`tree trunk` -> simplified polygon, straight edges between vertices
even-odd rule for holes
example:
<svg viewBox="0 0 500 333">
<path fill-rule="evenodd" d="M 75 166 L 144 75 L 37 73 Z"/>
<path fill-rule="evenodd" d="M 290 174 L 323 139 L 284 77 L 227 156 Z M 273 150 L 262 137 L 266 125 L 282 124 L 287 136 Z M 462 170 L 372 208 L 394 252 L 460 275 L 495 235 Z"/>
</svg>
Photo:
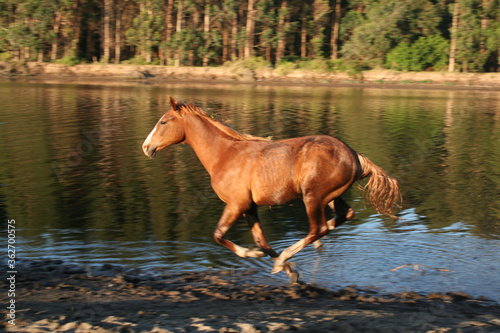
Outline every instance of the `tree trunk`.
<svg viewBox="0 0 500 333">
<path fill-rule="evenodd" d="M 227 60 L 228 62 L 229 46 L 229 31 L 228 33 L 227 29 L 221 29 L 222 31 L 223 48 L 222 51 L 222 60 L 221 58 L 222 63 L 225 63 Z"/>
<path fill-rule="evenodd" d="M 183 8 L 183 0 L 179 0 L 177 12 L 176 31 L 177 33 L 181 31 L 182 29 Z M 181 53 L 180 55 L 179 45 L 175 56 L 175 67 L 179 67 L 180 65 L 180 61 Z"/>
<path fill-rule="evenodd" d="M 244 52 L 244 58 L 247 59 L 253 55 L 254 41 L 255 23 L 256 15 L 256 11 L 254 7 L 256 0 L 248 0 L 248 9 L 246 27 L 246 40 Z"/>
<path fill-rule="evenodd" d="M 208 49 L 210 45 L 209 35 L 210 31 L 210 1 L 208 0 L 205 3 L 204 24 L 204 28 L 203 33 L 204 31 L 205 47 L 205 52 L 203 56 L 203 66 L 207 66 L 209 61 L 208 54 Z"/>
<path fill-rule="evenodd" d="M 339 33 L 341 14 L 341 0 L 336 0 L 332 27 L 331 42 L 331 59 L 333 60 L 338 59 L 339 37 Z"/>
<path fill-rule="evenodd" d="M 115 3 L 115 47 L 114 62 L 115 64 L 119 64 L 121 59 L 121 34 L 122 24 L 123 4 L 123 0 L 116 0 Z"/>
<path fill-rule="evenodd" d="M 465 73 L 469 72 L 468 71 L 468 63 L 467 61 L 463 61 L 462 67 L 462 71 Z"/>
<path fill-rule="evenodd" d="M 30 50 L 29 46 L 25 46 L 27 47 L 24 47 L 23 52 L 23 57 L 25 61 L 29 61 L 30 55 Z"/>
<path fill-rule="evenodd" d="M 167 43 L 171 40 L 173 33 L 173 27 L 174 29 L 172 16 L 173 10 L 174 0 L 168 0 L 166 1 L 165 16 L 165 43 Z M 170 52 L 168 47 L 166 47 L 164 53 L 164 61 L 165 65 L 168 65 L 168 62 L 171 56 Z"/>
<path fill-rule="evenodd" d="M 103 57 L 101 61 L 105 63 L 108 63 L 110 59 L 110 49 L 111 45 L 110 40 L 111 36 L 110 26 L 111 4 L 111 0 L 104 0 L 104 21 L 103 44 Z"/>
<path fill-rule="evenodd" d="M 230 52 L 230 56 L 233 61 L 237 59 L 237 43 L 238 25 L 237 14 L 233 12 L 233 15 L 231 23 L 231 35 Z"/>
<path fill-rule="evenodd" d="M 183 0 L 179 0 L 177 13 L 176 28 L 176 32 L 180 32 L 182 29 L 183 8 Z"/>
<path fill-rule="evenodd" d="M 72 26 L 73 33 L 71 45 L 71 49 L 70 51 L 72 56 L 78 56 L 80 38 L 81 38 L 82 25 L 82 21 L 83 7 L 80 2 L 82 0 L 73 0 L 72 9 L 74 16 Z"/>
<path fill-rule="evenodd" d="M 455 68 L 456 47 L 456 43 L 458 32 L 458 28 L 459 6 L 459 0 L 455 0 L 454 3 L 453 15 L 452 26 L 451 36 L 450 47 L 449 64 L 448 71 L 450 72 L 454 72 Z"/>
<path fill-rule="evenodd" d="M 482 0 L 481 7 L 482 7 L 481 20 L 481 27 L 482 33 L 480 43 L 480 55 L 481 53 L 483 55 L 487 53 L 486 46 L 486 29 L 488 28 L 490 21 L 488 14 L 490 11 L 490 1 L 492 0 Z"/>
<path fill-rule="evenodd" d="M 302 18 L 301 38 L 301 58 L 305 59 L 307 56 L 307 19 L 305 15 Z"/>
<path fill-rule="evenodd" d="M 61 13 L 58 11 L 56 11 L 54 21 L 53 27 L 54 31 L 54 40 L 52 43 L 51 56 L 51 60 L 53 61 L 57 59 L 58 49 L 59 32 L 60 28 L 61 20 Z"/>
<path fill-rule="evenodd" d="M 278 63 L 281 58 L 285 55 L 286 43 L 286 35 L 288 28 L 289 22 L 287 10 L 288 0 L 283 0 L 281 5 L 279 17 L 278 32 L 278 42 L 276 52 L 276 63 Z"/>
</svg>

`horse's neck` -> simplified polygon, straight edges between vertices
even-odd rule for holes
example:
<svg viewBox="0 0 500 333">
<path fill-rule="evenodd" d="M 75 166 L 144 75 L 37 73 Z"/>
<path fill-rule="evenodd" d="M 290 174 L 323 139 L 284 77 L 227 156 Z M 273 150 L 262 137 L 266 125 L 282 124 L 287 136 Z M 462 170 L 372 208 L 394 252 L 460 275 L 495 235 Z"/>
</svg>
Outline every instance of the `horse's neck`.
<svg viewBox="0 0 500 333">
<path fill-rule="evenodd" d="M 199 117 L 188 117 L 190 118 L 185 120 L 185 143 L 189 144 L 193 149 L 201 162 L 209 173 L 212 174 L 213 167 L 224 155 L 224 151 L 233 140 L 227 135 L 223 133 L 208 122 Z"/>
</svg>

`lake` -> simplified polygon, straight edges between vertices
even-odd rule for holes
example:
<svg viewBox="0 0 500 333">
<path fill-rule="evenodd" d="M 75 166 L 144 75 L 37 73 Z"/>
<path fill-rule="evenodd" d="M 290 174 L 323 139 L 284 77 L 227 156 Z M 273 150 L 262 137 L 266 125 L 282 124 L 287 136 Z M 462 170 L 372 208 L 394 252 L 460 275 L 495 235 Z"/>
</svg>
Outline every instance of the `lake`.
<svg viewBox="0 0 500 333">
<path fill-rule="evenodd" d="M 355 185 L 343 196 L 356 212 L 356 217 L 328 235 L 323 252 L 318 253 L 310 246 L 292 258 L 304 281 L 331 288 L 353 285 L 376 288 L 382 292 L 413 290 L 423 293 L 457 291 L 500 301 L 500 114 L 500 94 L 496 90 L 448 90 L 347 87 L 320 87 L 180 83 L 146 84 L 139 82 L 70 84 L 0 81 L 0 214 L 5 242 L 8 218 L 16 221 L 16 253 L 19 258 L 56 258 L 87 265 L 108 263 L 153 270 L 174 272 L 216 269 L 254 270 L 265 283 L 287 283 L 286 274 L 271 275 L 272 262 L 269 258 L 243 259 L 213 241 L 212 233 L 224 206 L 211 189 L 208 175 L 189 146 L 177 145 L 160 152 L 154 160 L 145 157 L 140 146 L 160 117 L 169 107 L 168 97 L 195 103 L 241 132 L 278 139 L 317 134 L 332 135 L 346 142 L 400 181 L 405 202 L 396 221 L 378 214 L 365 202 L 361 191 Z M 272 246 L 280 251 L 307 234 L 308 222 L 301 201 L 285 205 L 259 208 L 264 230 Z M 227 233 L 227 238 L 245 246 L 254 246 L 246 221 L 242 219 Z"/>
</svg>

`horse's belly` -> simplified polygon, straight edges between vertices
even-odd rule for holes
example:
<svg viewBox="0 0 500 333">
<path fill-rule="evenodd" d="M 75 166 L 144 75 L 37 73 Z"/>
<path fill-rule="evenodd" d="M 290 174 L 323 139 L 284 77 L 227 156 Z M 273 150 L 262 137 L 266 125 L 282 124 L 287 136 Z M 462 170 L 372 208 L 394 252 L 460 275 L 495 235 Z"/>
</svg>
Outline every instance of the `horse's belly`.
<svg viewBox="0 0 500 333">
<path fill-rule="evenodd" d="M 301 195 L 295 190 L 291 181 L 289 182 L 282 180 L 283 181 L 273 182 L 271 181 L 266 183 L 260 182 L 253 184 L 258 186 L 252 186 L 252 199 L 258 206 L 265 205 L 267 206 L 283 204 L 298 198 Z"/>
</svg>

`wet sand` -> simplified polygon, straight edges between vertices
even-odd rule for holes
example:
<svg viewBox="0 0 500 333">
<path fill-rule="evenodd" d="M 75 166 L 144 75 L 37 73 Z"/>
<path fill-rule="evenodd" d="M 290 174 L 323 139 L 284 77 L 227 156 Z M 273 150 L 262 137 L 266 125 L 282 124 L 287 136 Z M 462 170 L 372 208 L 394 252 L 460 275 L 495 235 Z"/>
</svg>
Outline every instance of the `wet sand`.
<svg viewBox="0 0 500 333">
<path fill-rule="evenodd" d="M 146 271 L 105 264 L 98 267 L 87 267 L 55 260 L 18 260 L 15 287 L 15 326 L 8 323 L 9 310 L 3 305 L 4 319 L 0 327 L 9 332 L 248 332 L 412 332 L 500 332 L 500 304 L 483 298 L 475 299 L 466 294 L 450 292 L 422 295 L 412 292 L 393 294 L 381 294 L 374 290 L 358 288 L 354 286 L 339 290 L 329 290 L 313 285 L 302 284 L 288 285 L 273 285 L 254 279 L 251 270 L 238 272 L 211 270 L 200 272 L 184 272 Z M 0 284 L 2 296 L 7 294 L 9 286 L 4 276 Z"/>
</svg>

